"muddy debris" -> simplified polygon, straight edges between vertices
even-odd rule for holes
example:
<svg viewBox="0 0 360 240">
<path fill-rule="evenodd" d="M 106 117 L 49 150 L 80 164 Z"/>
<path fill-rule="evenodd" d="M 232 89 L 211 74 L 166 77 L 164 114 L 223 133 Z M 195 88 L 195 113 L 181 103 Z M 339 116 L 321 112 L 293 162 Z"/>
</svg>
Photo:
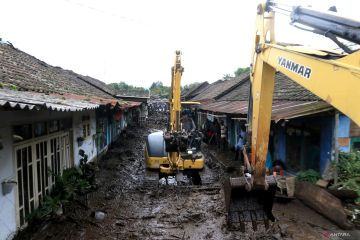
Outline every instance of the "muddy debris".
<svg viewBox="0 0 360 240">
<path fill-rule="evenodd" d="M 280 205 L 276 203 L 274 207 L 274 214 L 278 221 L 270 224 L 269 229 L 262 229 L 256 232 L 248 232 L 230 231 L 226 224 L 226 213 L 223 194 L 222 183 L 226 170 L 208 154 L 207 148 L 203 148 L 206 159 L 206 166 L 201 175 L 203 184 L 200 186 L 188 185 L 168 186 L 164 185 L 156 186 L 145 186 L 143 180 L 145 173 L 145 168 L 143 152 L 147 134 L 166 128 L 166 118 L 163 113 L 153 113 L 146 126 L 129 126 L 124 134 L 115 142 L 102 159 L 98 163 L 99 170 L 96 177 L 98 188 L 92 193 L 87 196 L 88 200 L 83 202 L 76 202 L 64 209 L 63 217 L 61 221 L 52 220 L 43 222 L 33 231 L 29 230 L 20 239 L 146 239 L 188 239 L 192 240 L 215 239 L 320 239 L 322 231 L 339 229 L 328 221 L 312 211 L 298 201 Z M 310 221 L 322 227 L 310 226 L 308 219 L 314 219 Z M 46 228 L 45 235 L 41 228 Z M 94 217 L 90 217 L 93 212 Z"/>
</svg>

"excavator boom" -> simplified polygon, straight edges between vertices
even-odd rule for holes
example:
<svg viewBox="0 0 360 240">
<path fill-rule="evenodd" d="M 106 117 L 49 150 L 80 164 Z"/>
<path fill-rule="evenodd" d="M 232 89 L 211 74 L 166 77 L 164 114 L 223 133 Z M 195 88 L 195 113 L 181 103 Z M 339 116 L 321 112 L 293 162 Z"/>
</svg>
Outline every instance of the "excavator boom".
<svg viewBox="0 0 360 240">
<path fill-rule="evenodd" d="M 181 77 L 184 70 L 184 69 L 181 64 L 181 53 L 180 51 L 176 51 L 175 61 L 174 65 L 171 70 L 171 91 L 169 96 L 170 114 L 170 127 L 169 131 L 180 131 L 181 124 L 180 123 L 181 101 L 180 99 L 181 91 Z"/>
<path fill-rule="evenodd" d="M 225 186 L 225 199 L 226 207 L 229 213 L 228 223 L 240 222 L 240 229 L 244 229 L 243 221 L 252 221 L 254 227 L 259 219 L 267 224 L 268 219 L 274 220 L 271 210 L 276 188 L 276 176 L 265 176 L 265 165 L 268 149 L 273 97 L 275 81 L 275 73 L 279 71 L 335 108 L 350 118 L 360 126 L 360 112 L 357 108 L 360 104 L 360 50 L 356 50 L 337 39 L 341 38 L 356 44 L 360 44 L 360 23 L 352 20 L 341 17 L 333 13 L 325 13 L 298 6 L 290 8 L 292 25 L 301 24 L 313 28 L 312 32 L 325 35 L 341 47 L 345 53 L 339 54 L 332 51 L 321 51 L 299 46 L 280 44 L 275 41 L 274 23 L 275 19 L 275 11 L 279 6 L 274 0 L 258 5 L 255 34 L 251 63 L 251 82 L 248 113 L 248 129 L 251 136 L 251 165 L 252 175 L 246 174 L 235 177 L 230 177 L 229 181 Z M 262 208 L 258 205 L 252 207 L 249 202 L 263 204 Z M 250 206 L 247 210 L 241 206 Z M 259 210 L 263 209 L 263 214 Z"/>
<path fill-rule="evenodd" d="M 360 103 L 360 50 L 349 54 L 332 54 L 322 51 L 307 49 L 303 47 L 285 46 L 275 43 L 274 24 L 275 15 L 265 3 L 258 6 L 256 31 L 257 33 L 255 37 L 251 77 L 252 81 L 252 96 L 253 100 L 251 124 L 252 136 L 252 151 L 251 160 L 252 164 L 255 168 L 255 184 L 265 186 L 264 180 L 265 172 L 265 163 L 268 147 L 270 125 L 275 76 L 276 71 L 281 72 L 297 83 L 334 107 L 360 125 L 360 113 L 357 109 Z M 316 11 L 309 9 L 306 13 L 310 12 L 315 16 Z M 327 20 L 329 21 L 331 14 L 327 14 Z M 337 17 L 336 20 L 340 19 L 344 22 L 343 18 Z M 358 42 L 357 37 L 353 36 L 354 39 Z M 298 10 L 296 14 L 302 13 Z M 271 38 L 267 40 L 267 35 Z M 298 6 L 296 9 L 302 9 Z"/>
</svg>

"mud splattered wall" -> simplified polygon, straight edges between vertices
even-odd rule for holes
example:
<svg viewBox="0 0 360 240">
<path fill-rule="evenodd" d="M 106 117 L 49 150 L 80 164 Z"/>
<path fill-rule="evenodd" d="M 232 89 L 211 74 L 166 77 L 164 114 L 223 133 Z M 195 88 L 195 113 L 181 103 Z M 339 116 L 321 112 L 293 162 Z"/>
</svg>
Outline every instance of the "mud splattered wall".
<svg viewBox="0 0 360 240">
<path fill-rule="evenodd" d="M 9 235 L 16 231 L 16 214 L 15 216 L 16 209 L 15 186 L 10 192 L 5 194 L 2 190 L 1 184 L 0 187 L 0 239 L 8 239 Z M 4 128 L 0 126 L 0 137 L 2 140 L 2 149 L 0 149 L 0 183 L 8 180 L 12 180 L 16 179 L 12 157 L 12 153 L 11 128 Z"/>
<path fill-rule="evenodd" d="M 74 161 L 75 165 L 79 164 L 81 158 L 78 153 L 80 149 L 84 150 L 88 156 L 88 160 L 91 160 L 95 158 L 97 153 L 95 139 L 94 137 L 96 133 L 96 126 L 95 109 L 90 111 L 78 112 L 74 113 L 73 121 L 74 139 L 73 138 L 74 146 Z"/>
</svg>

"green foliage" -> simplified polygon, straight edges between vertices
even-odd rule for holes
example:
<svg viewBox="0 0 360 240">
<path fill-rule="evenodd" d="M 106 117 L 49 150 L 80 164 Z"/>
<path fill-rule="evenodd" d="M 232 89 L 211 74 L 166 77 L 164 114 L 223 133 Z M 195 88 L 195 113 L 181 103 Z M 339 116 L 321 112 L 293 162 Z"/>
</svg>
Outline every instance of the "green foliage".
<svg viewBox="0 0 360 240">
<path fill-rule="evenodd" d="M 163 83 L 160 81 L 156 81 L 158 82 L 153 82 L 150 87 L 150 90 L 154 90 L 154 89 L 163 87 Z"/>
<path fill-rule="evenodd" d="M 16 91 L 18 90 L 18 87 L 16 85 L 5 83 L 1 83 L 0 81 L 0 88 L 5 88 Z"/>
<path fill-rule="evenodd" d="M 11 90 L 17 91 L 18 89 L 18 87 L 14 85 L 10 84 L 9 87 Z"/>
<path fill-rule="evenodd" d="M 234 76 L 237 77 L 244 73 L 249 72 L 250 72 L 250 67 L 245 67 L 247 68 L 239 68 L 234 72 Z M 224 74 L 223 76 L 223 80 L 229 80 L 234 77 L 230 74 Z"/>
<path fill-rule="evenodd" d="M 65 200 L 61 200 L 59 196 L 51 197 L 53 196 L 45 196 L 39 208 L 33 212 L 28 216 L 28 221 L 31 222 L 35 222 L 45 220 L 50 218 L 58 213 L 62 211 L 62 204 L 67 202 Z"/>
<path fill-rule="evenodd" d="M 302 171 L 298 172 L 296 176 L 296 180 L 299 181 L 304 181 L 308 182 L 315 183 L 320 179 L 321 179 L 321 177 L 320 173 L 312 169 L 308 169 L 310 170 Z"/>
<path fill-rule="evenodd" d="M 31 214 L 28 218 L 29 222 L 39 221 L 47 219 L 57 215 L 62 211 L 62 207 L 70 202 L 75 200 L 79 196 L 85 195 L 95 188 L 95 176 L 96 166 L 92 163 L 87 163 L 87 156 L 82 149 L 79 153 L 81 157 L 80 162 L 79 168 L 75 168 L 75 167 L 64 170 L 61 176 L 56 175 L 56 180 L 55 185 L 52 189 L 50 196 L 45 196 L 39 208 Z"/>
<path fill-rule="evenodd" d="M 249 72 L 250 72 L 250 67 L 245 67 L 247 68 L 238 68 L 235 72 L 234 71 L 235 77 L 237 77 L 244 73 Z"/>
<path fill-rule="evenodd" d="M 202 83 L 198 82 L 193 82 L 195 83 L 187 84 L 184 86 L 183 86 L 181 90 L 184 91 L 186 91 L 197 87 Z"/>
<path fill-rule="evenodd" d="M 224 74 L 223 76 L 223 80 L 230 80 L 233 76 L 230 74 Z"/>
<path fill-rule="evenodd" d="M 116 91 L 137 91 L 142 92 L 146 91 L 146 89 L 142 87 L 138 87 L 131 85 L 130 85 L 126 83 L 121 81 L 122 82 L 116 83 L 112 83 L 108 84 L 109 87 Z"/>
<path fill-rule="evenodd" d="M 158 96 L 166 98 L 169 97 L 170 91 L 170 87 L 166 86 L 165 87 L 161 81 L 156 81 L 158 82 L 153 82 L 150 87 L 151 96 L 152 95 L 158 95 Z"/>
<path fill-rule="evenodd" d="M 339 189 L 346 189 L 356 191 L 359 197 L 356 201 L 356 202 L 360 203 L 360 153 L 353 152 L 347 153 L 340 152 L 339 155 L 339 162 L 333 166 L 333 167 L 337 168 L 338 174 L 338 181 L 336 185 Z"/>
</svg>

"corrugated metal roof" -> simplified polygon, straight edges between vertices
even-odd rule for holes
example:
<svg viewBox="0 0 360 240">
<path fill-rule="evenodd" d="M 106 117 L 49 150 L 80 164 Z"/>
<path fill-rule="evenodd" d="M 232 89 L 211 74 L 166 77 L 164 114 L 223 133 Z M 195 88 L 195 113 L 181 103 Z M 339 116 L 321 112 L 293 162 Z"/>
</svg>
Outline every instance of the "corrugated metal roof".
<svg viewBox="0 0 360 240">
<path fill-rule="evenodd" d="M 47 109 L 57 111 L 80 111 L 84 110 L 95 109 L 102 105 L 111 105 L 111 107 L 118 107 L 122 109 L 130 108 L 140 106 L 143 102 L 127 101 L 94 97 L 82 96 L 70 94 L 61 95 L 53 94 L 48 94 L 35 92 L 23 91 L 16 91 L 8 89 L 0 89 L 0 106 L 7 107 L 31 110 L 33 109 L 38 110 L 43 109 Z"/>
<path fill-rule="evenodd" d="M 8 89 L 0 89 L 0 106 L 7 107 L 24 109 L 28 109 L 30 110 L 34 109 L 38 110 L 43 109 L 47 109 L 57 111 L 79 111 L 98 108 L 100 104 L 92 103 L 87 101 L 65 97 L 60 95 L 59 96 L 33 92 L 16 91 Z"/>
<path fill-rule="evenodd" d="M 334 108 L 327 103 L 319 100 L 320 101 L 274 101 L 272 111 L 272 120 L 277 121 L 284 119 L 289 119 L 321 112 L 328 111 Z M 200 109 L 213 112 L 230 114 L 247 115 L 248 107 L 248 101 L 217 101 L 210 103 L 201 105 Z"/>
</svg>

